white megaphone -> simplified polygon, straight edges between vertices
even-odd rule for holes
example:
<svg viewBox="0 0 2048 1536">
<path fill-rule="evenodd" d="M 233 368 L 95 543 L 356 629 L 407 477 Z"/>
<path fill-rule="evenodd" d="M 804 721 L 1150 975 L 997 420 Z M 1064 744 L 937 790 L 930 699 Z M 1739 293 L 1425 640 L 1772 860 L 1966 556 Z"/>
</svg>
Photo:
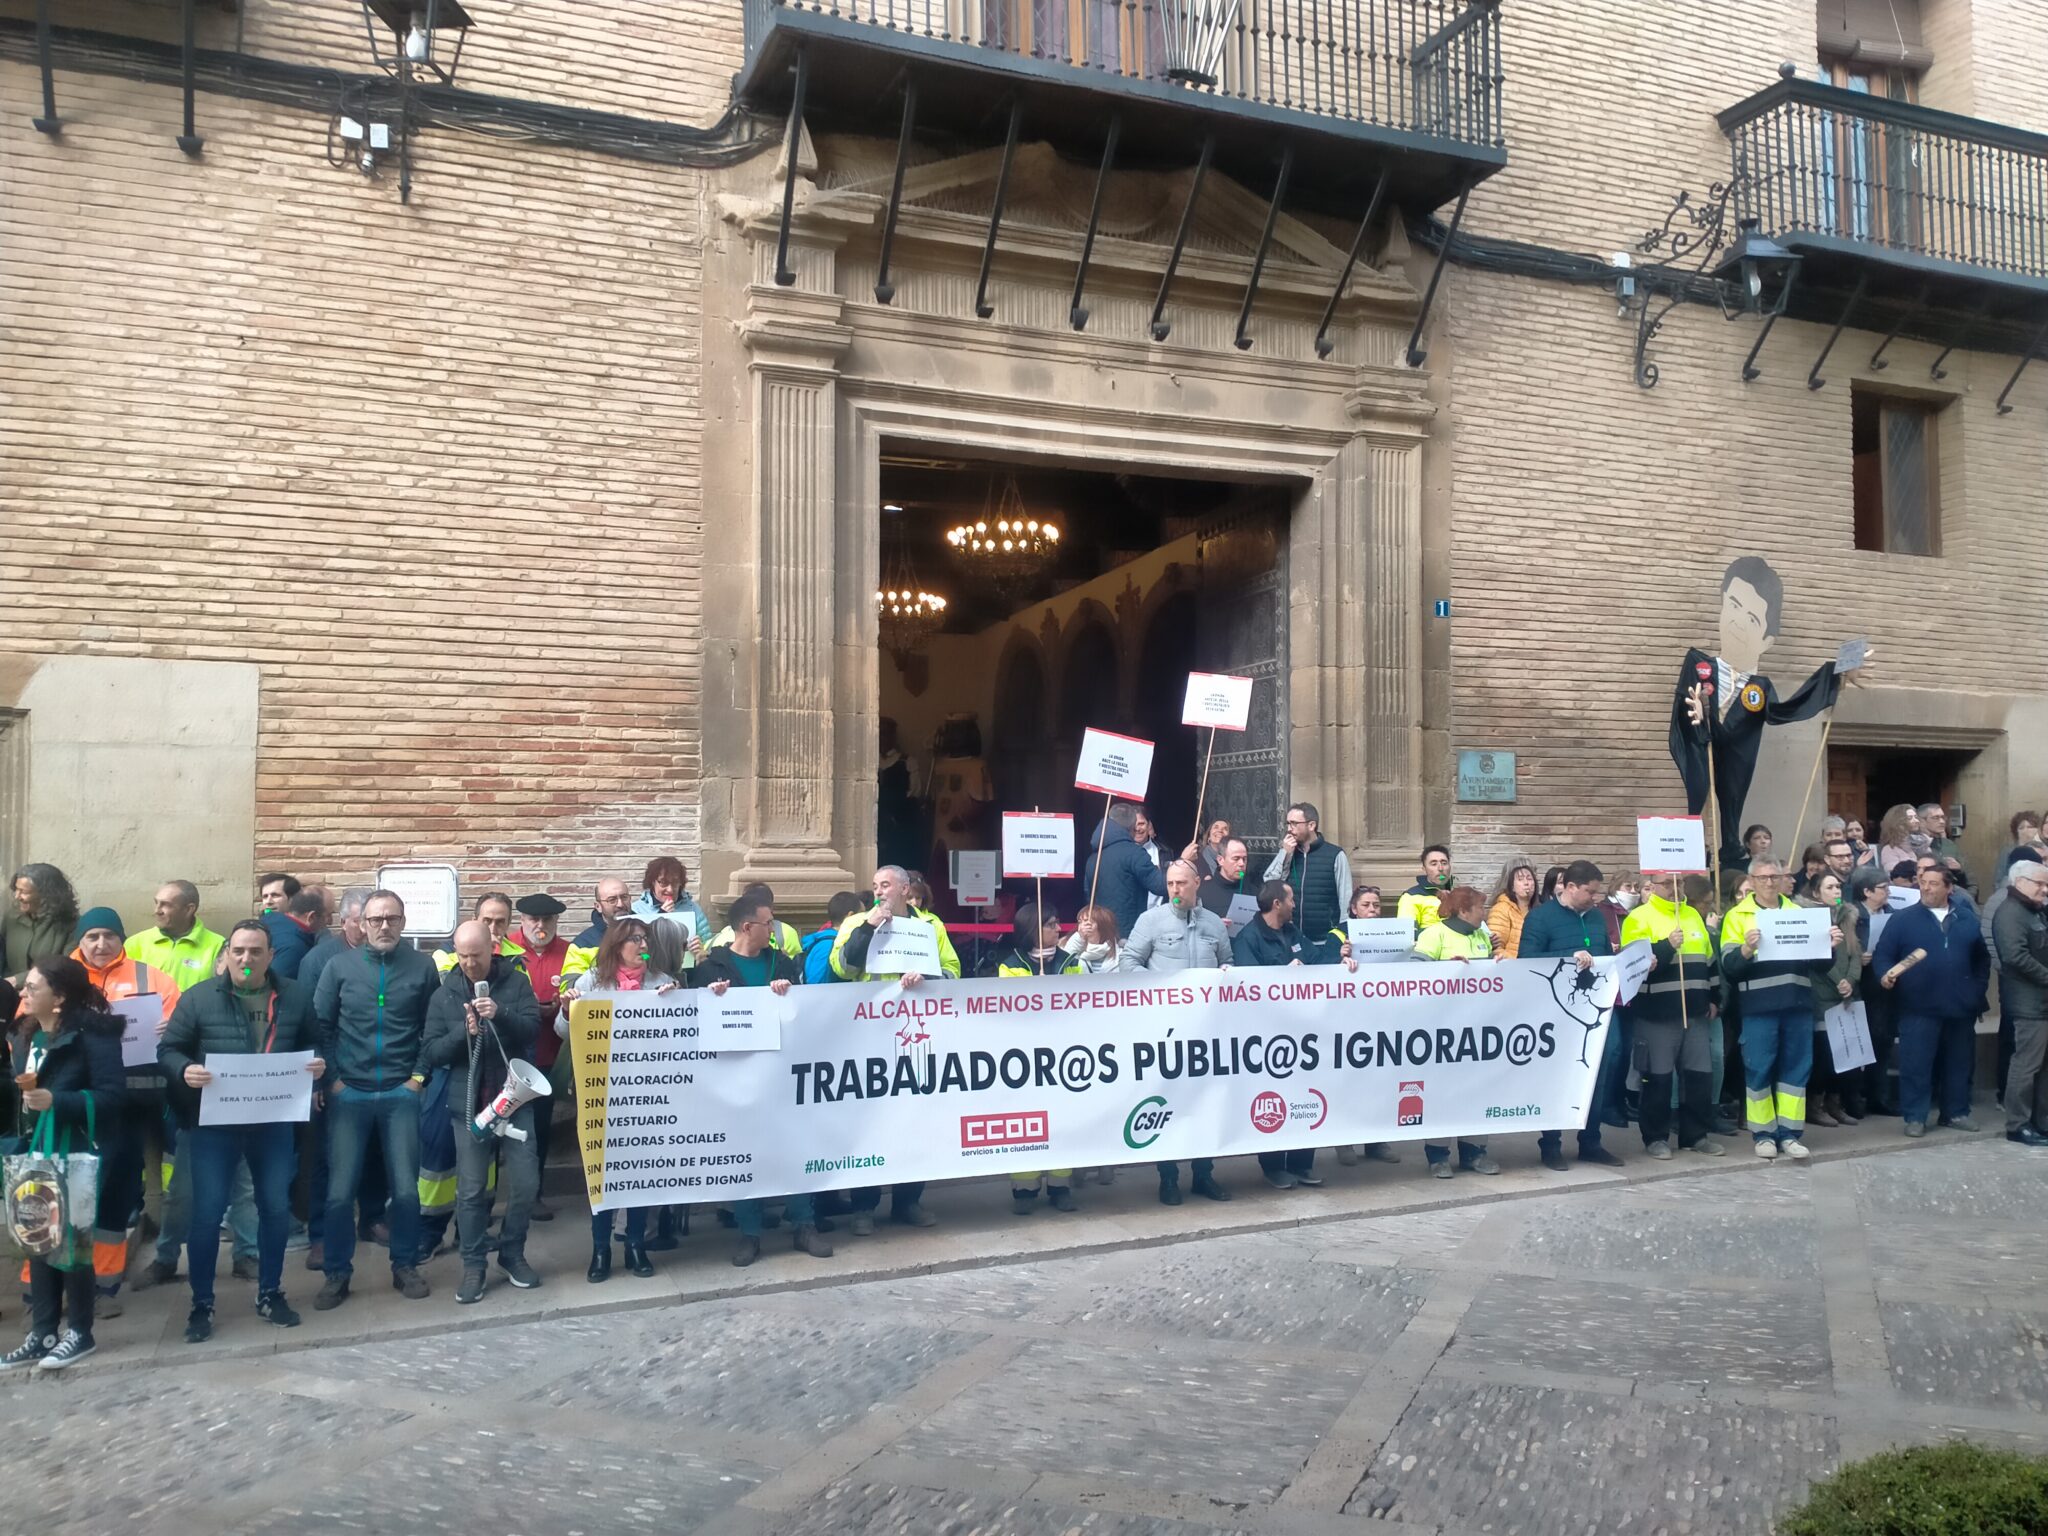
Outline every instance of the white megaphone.
<svg viewBox="0 0 2048 1536">
<path fill-rule="evenodd" d="M 515 1059 L 508 1062 L 507 1078 L 500 1092 L 488 1106 L 476 1116 L 472 1126 L 473 1133 L 479 1140 L 492 1134 L 522 1142 L 528 1139 L 527 1134 L 510 1123 L 511 1118 L 524 1104 L 551 1094 L 551 1084 L 541 1071 L 525 1061 Z"/>
</svg>

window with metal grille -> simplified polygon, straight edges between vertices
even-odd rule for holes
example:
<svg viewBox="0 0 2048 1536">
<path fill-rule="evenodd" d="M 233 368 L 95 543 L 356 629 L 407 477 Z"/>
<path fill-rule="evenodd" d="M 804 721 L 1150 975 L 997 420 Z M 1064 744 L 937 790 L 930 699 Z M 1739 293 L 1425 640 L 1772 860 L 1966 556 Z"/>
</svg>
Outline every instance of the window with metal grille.
<svg viewBox="0 0 2048 1536">
<path fill-rule="evenodd" d="M 1940 554 L 1936 405 L 1857 388 L 1851 394 L 1855 548 L 1905 555 L 1932 556 Z"/>
</svg>

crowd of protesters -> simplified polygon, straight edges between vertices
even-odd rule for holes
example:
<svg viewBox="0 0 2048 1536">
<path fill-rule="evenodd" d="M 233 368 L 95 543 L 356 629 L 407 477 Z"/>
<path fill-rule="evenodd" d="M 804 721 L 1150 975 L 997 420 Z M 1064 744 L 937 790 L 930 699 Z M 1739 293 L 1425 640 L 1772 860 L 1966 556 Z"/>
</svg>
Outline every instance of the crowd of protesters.
<svg viewBox="0 0 2048 1536">
<path fill-rule="evenodd" d="M 61 1370 L 94 1352 L 94 1320 L 119 1315 L 122 1291 L 189 1277 L 188 1342 L 213 1336 L 220 1233 L 232 1234 L 232 1277 L 254 1281 L 257 1317 L 284 1328 L 300 1322 L 283 1286 L 288 1251 L 320 1277 L 316 1310 L 346 1303 L 360 1242 L 386 1249 L 392 1286 L 410 1300 L 431 1295 L 422 1265 L 441 1250 L 460 1256 L 459 1305 L 483 1299 L 493 1266 L 511 1287 L 543 1284 L 525 1252 L 530 1223 L 553 1219 L 541 1178 L 572 1110 L 568 1007 L 589 992 L 810 985 L 924 977 L 877 968 L 871 937 L 887 919 L 929 924 L 943 977 L 962 975 L 961 958 L 921 874 L 886 864 L 865 892 L 841 892 L 809 933 L 777 918 L 770 888 L 749 886 L 712 923 L 678 859 L 658 856 L 639 878 L 599 881 L 588 926 L 567 938 L 557 897 L 486 891 L 441 951 L 411 945 L 400 895 L 359 885 L 336 893 L 281 872 L 260 876 L 256 911 L 219 934 L 201 923 L 197 888 L 174 878 L 156 892 L 152 927 L 131 933 L 111 907 L 84 908 L 61 870 L 41 862 L 18 869 L 0 925 L 0 1004 L 21 1137 L 46 1118 L 59 1146 L 98 1149 L 102 1172 L 93 1242 L 23 1265 L 30 1327 L 0 1369 Z M 1290 806 L 1273 856 L 1256 875 L 1247 844 L 1220 820 L 1177 857 L 1159 850 L 1142 807 L 1120 801 L 1096 830 L 1079 878 L 1090 899 L 1071 915 L 1027 902 L 975 971 L 988 977 L 1272 966 L 1357 966 L 1346 919 L 1398 917 L 1414 923 L 1412 958 L 1440 963 L 1553 957 L 1585 967 L 1641 941 L 1653 964 L 1632 1005 L 1616 1012 L 1586 1122 L 1573 1132 L 1578 1163 L 1622 1164 L 1603 1134 L 1635 1126 L 1647 1157 L 1719 1156 L 1743 1136 L 1759 1158 L 1805 1158 L 1807 1131 L 1896 1115 L 1913 1138 L 1938 1125 L 1973 1130 L 1974 1033 L 1994 969 L 2000 978 L 1999 1084 L 2009 1141 L 2048 1147 L 2048 855 L 2039 813 L 2015 813 L 1996 878 L 1972 879 L 1938 805 L 1893 807 L 1870 840 L 1857 819 L 1830 816 L 1796 865 L 1779 858 L 1768 827 L 1745 829 L 1742 868 L 1676 880 L 1510 858 L 1489 886 L 1466 883 L 1442 844 L 1422 850 L 1415 884 L 1397 893 L 1359 882 L 1310 803 Z M 716 1216 L 734 1230 L 733 1264 L 754 1264 L 770 1227 L 786 1228 L 794 1250 L 825 1258 L 836 1228 L 864 1237 L 882 1220 L 931 1226 L 920 1183 L 732 1203 Z M 200 1125 L 209 1055 L 310 1051 L 314 1110 L 308 1123 Z M 642 1276 L 688 1232 L 688 1207 L 594 1213 L 587 1281 L 603 1283 L 617 1263 Z M 1826 960 L 1763 960 L 1757 913 L 1794 904 L 1830 912 Z M 519 1107 L 506 1137 L 469 1135 L 466 1124 L 497 1097 L 514 1060 L 546 1073 L 555 1092 Z M 1012 1209 L 1076 1210 L 1075 1188 L 1114 1169 L 1051 1169 L 1009 1177 Z M 1822 1016 L 1847 1000 L 1864 1003 L 1877 1063 L 1837 1070 Z M 1483 1141 L 1424 1146 L 1432 1177 L 1500 1172 Z M 1265 1182 L 1281 1190 L 1323 1184 L 1313 1148 L 1260 1155 Z M 124 1061 L 119 1004 L 141 995 L 158 1038 L 154 1062 Z M 1188 1189 L 1205 1199 L 1230 1200 L 1211 1159 L 1193 1161 Z M 1401 1161 L 1388 1145 L 1335 1148 L 1339 1164 Z M 1158 1163 L 1158 1200 L 1183 1202 L 1180 1164 Z M 1569 1169 L 1562 1131 L 1538 1138 L 1544 1167 Z"/>
</svg>

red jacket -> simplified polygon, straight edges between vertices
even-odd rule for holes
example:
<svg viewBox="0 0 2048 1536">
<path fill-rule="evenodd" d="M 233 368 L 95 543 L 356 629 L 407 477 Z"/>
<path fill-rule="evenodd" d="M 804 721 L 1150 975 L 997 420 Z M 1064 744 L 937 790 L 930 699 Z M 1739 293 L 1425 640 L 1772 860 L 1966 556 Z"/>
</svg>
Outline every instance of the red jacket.
<svg viewBox="0 0 2048 1536">
<path fill-rule="evenodd" d="M 559 995 L 561 972 L 570 948 L 569 941 L 559 935 L 544 948 L 532 948 L 523 928 L 515 928 L 510 935 L 511 941 L 525 957 L 525 970 L 540 1008 L 540 1027 L 533 1051 L 533 1064 L 545 1071 L 553 1066 L 560 1050 L 561 1041 L 553 1026 L 559 1009 Z"/>
</svg>

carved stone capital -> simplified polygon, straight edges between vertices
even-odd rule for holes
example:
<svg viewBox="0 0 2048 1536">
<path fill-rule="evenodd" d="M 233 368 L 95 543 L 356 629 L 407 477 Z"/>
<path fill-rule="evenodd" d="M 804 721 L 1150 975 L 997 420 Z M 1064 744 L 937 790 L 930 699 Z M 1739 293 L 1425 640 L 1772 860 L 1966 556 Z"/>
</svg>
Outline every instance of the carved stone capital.
<svg viewBox="0 0 2048 1536">
<path fill-rule="evenodd" d="M 750 287 L 748 313 L 740 328 L 740 339 L 751 356 L 750 367 L 758 371 L 785 371 L 834 374 L 853 341 L 853 329 L 842 321 L 846 303 L 835 295 L 758 285 Z"/>
</svg>

